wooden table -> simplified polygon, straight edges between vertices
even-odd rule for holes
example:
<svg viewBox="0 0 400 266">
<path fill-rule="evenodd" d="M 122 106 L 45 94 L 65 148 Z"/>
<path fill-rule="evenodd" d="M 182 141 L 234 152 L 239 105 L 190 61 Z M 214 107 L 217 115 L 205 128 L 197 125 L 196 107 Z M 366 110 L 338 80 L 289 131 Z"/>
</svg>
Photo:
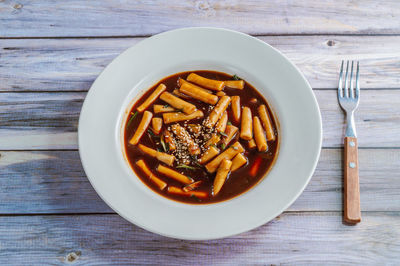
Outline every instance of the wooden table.
<svg viewBox="0 0 400 266">
<path fill-rule="evenodd" d="M 229 1 L 90 1 L 64 0 L 54 1 L 0 0 L 0 260 L 0 264 L 116 264 L 226 265 L 261 264 L 348 264 L 400 264 L 400 2 L 396 0 L 386 1 L 359 1 L 341 0 L 319 1 L 263 1 L 259 0 Z M 99 198 L 87 180 L 79 159 L 77 141 L 77 124 L 82 103 L 91 84 L 105 66 L 122 51 L 153 34 L 186 26 L 213 26 L 229 28 L 254 35 L 283 52 L 301 69 L 313 87 L 322 112 L 324 136 L 322 153 L 315 174 L 304 192 L 288 210 L 263 227 L 229 238 L 212 241 L 181 241 L 153 234 L 134 226 L 117 215 Z M 344 132 L 344 116 L 338 105 L 335 91 L 341 59 L 358 59 L 361 64 L 361 101 L 356 117 L 359 142 L 361 196 L 363 221 L 355 226 L 342 225 L 342 139 Z"/>
</svg>

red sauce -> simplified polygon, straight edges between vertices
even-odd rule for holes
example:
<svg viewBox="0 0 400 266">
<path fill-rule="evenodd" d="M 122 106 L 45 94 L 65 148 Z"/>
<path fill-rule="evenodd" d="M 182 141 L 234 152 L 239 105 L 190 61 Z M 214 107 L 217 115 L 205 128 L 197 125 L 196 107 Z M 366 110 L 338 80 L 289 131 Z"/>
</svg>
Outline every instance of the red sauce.
<svg viewBox="0 0 400 266">
<path fill-rule="evenodd" d="M 196 169 L 179 169 L 171 168 L 190 177 L 196 181 L 203 180 L 202 184 L 195 190 L 202 191 L 206 191 L 210 194 L 206 199 L 194 197 L 170 194 L 167 189 L 161 190 L 151 181 L 135 163 L 138 159 L 143 159 L 147 165 L 155 175 L 164 181 L 170 186 L 174 186 L 182 188 L 183 184 L 168 177 L 156 171 L 156 167 L 162 163 L 156 159 L 145 154 L 136 146 L 129 144 L 129 140 L 134 134 L 141 120 L 143 114 L 139 113 L 130 123 L 126 123 L 124 139 L 125 150 L 127 158 L 132 168 L 141 181 L 155 192 L 167 198 L 182 202 L 194 204 L 202 204 L 219 202 L 233 198 L 245 192 L 254 186 L 264 178 L 269 170 L 272 166 L 278 151 L 278 133 L 276 123 L 267 102 L 261 94 L 249 83 L 245 82 L 243 90 L 229 88 L 225 87 L 224 91 L 228 96 L 232 96 L 236 95 L 240 96 L 241 106 L 246 106 L 250 108 L 253 116 L 258 115 L 257 107 L 262 104 L 266 105 L 276 138 L 274 141 L 268 141 L 268 150 L 265 152 L 258 152 L 257 148 L 250 150 L 247 141 L 239 138 L 240 131 L 240 122 L 236 123 L 233 119 L 232 111 L 229 105 L 227 109 L 228 115 L 228 120 L 233 125 L 239 128 L 238 132 L 230 144 L 233 144 L 236 140 L 240 142 L 245 149 L 244 155 L 248 158 L 248 163 L 232 173 L 230 173 L 221 190 L 216 196 L 212 196 L 212 190 L 215 173 L 209 174 L 203 166 Z M 212 71 L 192 71 L 186 72 L 178 73 L 165 78 L 152 87 L 135 103 L 130 111 L 134 113 L 139 105 L 144 102 L 160 83 L 165 84 L 168 92 L 172 93 L 173 90 L 179 88 L 178 78 L 185 79 L 191 72 L 207 78 L 217 80 L 233 80 L 232 76 L 224 73 Z M 154 149 L 163 151 L 163 148 L 158 137 L 146 132 L 142 137 L 139 143 Z M 209 115 L 210 111 L 209 104 L 193 99 L 183 99 L 191 103 L 204 112 L 204 118 L 190 120 L 188 124 L 200 124 Z M 249 174 L 252 164 L 258 160 L 259 168 L 255 176 Z M 153 104 L 163 105 L 167 104 L 158 98 L 147 110 L 153 112 Z M 173 124 L 163 124 L 163 129 L 167 128 Z M 153 114 L 153 117 L 162 117 L 162 114 Z M 184 121 L 177 123 L 184 127 Z"/>
</svg>

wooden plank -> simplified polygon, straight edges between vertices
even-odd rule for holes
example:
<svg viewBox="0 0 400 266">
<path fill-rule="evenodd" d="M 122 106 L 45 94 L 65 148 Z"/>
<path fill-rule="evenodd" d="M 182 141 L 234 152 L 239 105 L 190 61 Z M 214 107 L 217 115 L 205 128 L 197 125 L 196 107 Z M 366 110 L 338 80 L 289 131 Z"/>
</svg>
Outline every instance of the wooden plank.
<svg viewBox="0 0 400 266">
<path fill-rule="evenodd" d="M 12 39 L 0 41 L 0 91 L 87 91 L 95 79 L 111 60 L 124 50 L 142 40 L 144 38 L 124 38 L 120 39 L 50 39 L 20 40 Z M 361 88 L 400 88 L 400 66 L 399 62 L 400 52 L 400 36 L 265 36 L 259 38 L 280 50 L 292 60 L 306 76 L 313 88 L 325 89 L 337 87 L 339 64 L 342 59 L 354 59 L 361 60 Z"/>
<path fill-rule="evenodd" d="M 218 240 L 206 241 L 182 241 L 156 235 L 134 226 L 117 215 L 61 216 L 34 216 L 0 217 L 0 264 L 7 265 L 10 261 L 19 265 L 62 265 L 73 262 L 79 265 L 95 265 L 99 264 L 114 265 L 231 265 L 287 264 L 323 265 L 359 264 L 363 265 L 390 264 L 396 265 L 400 259 L 400 220 L 399 213 L 366 213 L 358 226 L 343 225 L 341 213 L 331 213 L 285 213 L 269 223 L 254 230 L 236 236 Z"/>
<path fill-rule="evenodd" d="M 23 151 L 18 152 L 1 152 L 0 163 L 0 185 L 3 189 L 0 192 L 0 213 L 24 214 L 29 213 L 90 213 L 113 212 L 99 197 L 90 184 L 82 168 L 79 156 L 78 151 L 43 151 L 39 152 Z"/>
<path fill-rule="evenodd" d="M 306 77 L 313 88 L 331 88 L 336 89 L 338 85 L 338 79 L 341 60 L 360 60 L 360 86 L 362 89 L 389 88 L 400 88 L 400 63 L 399 59 L 400 55 L 400 46 L 396 44 L 400 42 L 400 37 L 388 36 L 324 36 L 294 37 L 286 36 L 284 37 L 261 37 L 262 40 L 270 44 L 284 53 L 302 72 Z"/>
<path fill-rule="evenodd" d="M 98 3 L 90 1 L 67 0 L 61 1 L 43 0 L 45 1 L 0 1 L 0 36 L 7 37 L 21 37 L 44 36 L 49 37 L 72 36 L 140 36 L 153 34 L 172 29 L 191 26 L 204 26 L 223 27 L 257 35 L 268 34 L 400 34 L 400 26 L 400 3 L 395 0 L 377 2 L 372 0 L 356 2 L 350 0 L 326 1 L 268 1 L 255 0 L 237 1 L 186 1 L 172 0 L 165 4 L 161 4 L 155 0 L 147 1 L 122 2 L 109 0 Z"/>
<path fill-rule="evenodd" d="M 2 40 L 0 43 L 0 91 L 87 91 L 93 82 L 107 64 L 121 52 L 144 38 L 135 38 L 133 39 L 63 39 L 15 40 Z"/>
<path fill-rule="evenodd" d="M 382 91 L 372 90 L 366 90 L 360 92 L 360 102 L 355 114 L 355 121 L 357 130 L 357 134 L 359 142 L 359 147 L 400 147 L 400 127 L 398 126 L 400 122 L 400 106 L 399 104 L 400 90 L 386 90 Z M 337 101 L 337 91 L 314 91 L 318 101 L 322 116 L 323 128 L 323 147 L 343 147 L 343 138 L 345 131 L 345 121 L 344 115 Z"/>
<path fill-rule="evenodd" d="M 99 197 L 89 183 L 82 168 L 78 152 L 74 151 L 20 151 L 18 152 L 1 152 L 0 163 L 0 202 L 0 214 L 62 213 L 114 213 Z M 400 211 L 400 163 L 400 149 L 360 149 L 359 154 L 360 168 L 361 202 L 363 211 Z M 293 211 L 342 211 L 342 167 L 341 163 L 342 149 L 323 149 L 315 174 L 304 192 L 299 198 L 288 210 Z"/>
<path fill-rule="evenodd" d="M 362 211 L 400 211 L 400 149 L 359 149 L 359 169 L 360 181 L 361 207 Z M 293 211 L 307 211 L 324 210 L 328 211 L 333 210 L 338 211 L 342 211 L 342 187 L 343 173 L 342 169 L 343 149 L 323 149 L 315 172 L 311 181 L 303 193 L 289 209 Z"/>
<path fill-rule="evenodd" d="M 80 111 L 86 93 L 1 93 L 0 96 L 0 149 L 77 149 L 77 130 Z"/>
<path fill-rule="evenodd" d="M 0 150 L 53 149 L 77 149 L 77 128 L 80 109 L 86 93 L 82 92 L 71 92 L 67 93 L 0 93 Z M 356 113 L 356 123 L 360 147 L 400 147 L 400 129 L 398 125 L 400 121 L 400 90 L 366 90 L 361 92 L 361 100 L 359 108 Z M 324 134 L 323 147 L 342 147 L 344 127 L 344 115 L 338 105 L 335 90 L 316 90 L 315 93 L 322 113 Z"/>
</svg>

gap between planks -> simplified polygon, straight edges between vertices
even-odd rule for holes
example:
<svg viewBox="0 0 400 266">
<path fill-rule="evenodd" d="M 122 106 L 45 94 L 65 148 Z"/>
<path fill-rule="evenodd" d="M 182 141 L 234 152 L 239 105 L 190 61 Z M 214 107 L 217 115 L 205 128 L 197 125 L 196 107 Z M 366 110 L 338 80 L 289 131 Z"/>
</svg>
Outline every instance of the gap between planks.
<svg viewBox="0 0 400 266">
<path fill-rule="evenodd" d="M 60 151 L 66 151 L 64 152 L 71 151 L 79 151 L 79 149 L 78 148 L 74 149 L 61 149 L 57 148 L 59 149 L 1 149 L 0 152 L 33 152 L 38 151 L 43 152 L 50 151 L 48 152 L 55 151 L 53 152 Z M 358 149 L 367 150 L 378 150 L 382 149 L 389 150 L 396 150 L 400 149 L 400 147 L 358 147 Z M 322 150 L 343 150 L 343 147 L 321 147 Z M 1 158 L 1 154 L 0 156 Z"/>
<path fill-rule="evenodd" d="M 23 40 L 28 39 L 26 40 L 33 39 L 37 40 L 44 39 L 113 39 L 136 38 L 148 38 L 161 33 L 165 32 L 167 31 L 161 31 L 158 33 L 146 35 L 126 35 L 104 36 L 37 36 L 25 37 L 21 36 L 9 37 L 0 37 L 0 40 L 5 40 L 9 39 L 14 40 Z M 303 37 L 324 36 L 339 36 L 350 37 L 354 36 L 359 37 L 379 37 L 400 36 L 400 34 L 396 33 L 390 34 L 383 34 L 375 33 L 371 34 L 359 33 L 350 34 L 344 33 L 306 33 L 296 34 L 292 33 L 268 34 L 269 33 L 261 34 L 250 34 L 243 32 L 244 33 L 254 37 L 277 37 L 281 36 L 286 37 L 300 37 L 305 36 Z"/>
<path fill-rule="evenodd" d="M 102 215 L 107 216 L 121 216 L 115 212 L 96 212 L 88 213 L 84 212 L 80 213 L 59 213 L 53 212 L 55 213 L 0 213 L 0 217 L 18 217 L 41 216 L 98 216 Z M 324 214 L 336 214 L 334 215 L 340 214 L 344 211 L 341 210 L 337 211 L 330 210 L 324 211 L 325 210 L 312 211 L 306 210 L 300 211 L 290 210 L 286 210 L 273 219 L 275 219 L 283 214 L 289 214 L 294 215 L 298 214 L 300 215 L 304 214 L 309 215 L 316 215 L 316 216 Z M 372 211 L 366 210 L 361 213 L 376 214 L 382 213 L 389 214 L 400 215 L 400 211 L 391 211 L 393 210 L 386 211 L 384 210 L 380 211 L 375 211 L 377 210 Z"/>
<path fill-rule="evenodd" d="M 87 90 L 84 89 L 80 90 L 60 90 L 56 91 L 52 90 L 39 90 L 41 91 L 35 90 L 26 90 L 22 91 L 8 90 L 0 90 L 0 94 L 3 93 L 73 93 L 77 92 L 86 93 L 89 91 Z M 393 91 L 400 90 L 400 87 L 394 88 L 381 88 L 378 87 L 374 88 L 369 88 L 361 89 L 361 91 L 371 91 L 375 90 L 384 91 Z M 313 91 L 333 91 L 337 90 L 337 88 L 312 88 Z"/>
</svg>

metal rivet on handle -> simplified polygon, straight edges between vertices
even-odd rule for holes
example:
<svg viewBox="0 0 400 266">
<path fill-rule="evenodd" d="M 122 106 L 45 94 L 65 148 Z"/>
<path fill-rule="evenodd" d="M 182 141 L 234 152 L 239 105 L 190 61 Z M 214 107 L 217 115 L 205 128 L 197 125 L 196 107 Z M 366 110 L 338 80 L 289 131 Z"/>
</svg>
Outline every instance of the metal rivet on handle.
<svg viewBox="0 0 400 266">
<path fill-rule="evenodd" d="M 351 141 L 349 142 L 351 143 L 349 143 L 351 147 L 354 147 L 355 146 L 355 142 Z"/>
<path fill-rule="evenodd" d="M 357 165 L 353 162 L 350 162 L 349 165 L 350 168 L 355 168 L 356 166 Z"/>
</svg>

